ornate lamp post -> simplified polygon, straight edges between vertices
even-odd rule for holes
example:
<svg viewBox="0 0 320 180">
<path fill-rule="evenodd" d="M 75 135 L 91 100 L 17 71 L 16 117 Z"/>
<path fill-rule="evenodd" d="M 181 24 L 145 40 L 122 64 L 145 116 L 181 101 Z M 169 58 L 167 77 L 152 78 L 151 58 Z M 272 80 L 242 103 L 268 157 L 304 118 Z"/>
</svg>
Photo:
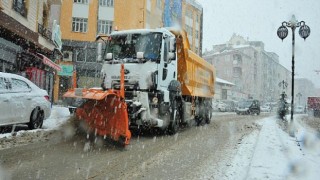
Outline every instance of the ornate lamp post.
<svg viewBox="0 0 320 180">
<path fill-rule="evenodd" d="M 304 21 L 302 21 L 298 22 L 293 14 L 292 17 L 290 21 L 288 22 L 284 21 L 280 27 L 278 28 L 277 33 L 278 37 L 282 40 L 286 38 L 288 34 L 288 28 L 291 28 L 292 32 L 292 90 L 291 97 L 292 95 L 291 102 L 291 122 L 293 122 L 293 117 L 294 99 L 294 54 L 295 36 L 295 29 L 298 27 L 300 27 L 299 31 L 299 35 L 305 40 L 310 34 L 310 30 L 309 26 L 306 25 Z"/>
<path fill-rule="evenodd" d="M 283 89 L 284 90 L 287 88 L 288 84 L 287 82 L 283 80 L 284 81 L 279 82 L 279 84 L 278 84 L 280 88 L 282 85 Z"/>
</svg>

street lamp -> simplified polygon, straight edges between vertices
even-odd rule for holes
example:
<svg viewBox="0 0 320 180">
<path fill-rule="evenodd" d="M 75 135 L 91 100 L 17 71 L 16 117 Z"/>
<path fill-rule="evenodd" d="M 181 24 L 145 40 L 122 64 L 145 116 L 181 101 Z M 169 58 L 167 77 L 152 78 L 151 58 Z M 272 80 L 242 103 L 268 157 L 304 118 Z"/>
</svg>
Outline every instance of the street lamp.
<svg viewBox="0 0 320 180">
<path fill-rule="evenodd" d="M 284 90 L 287 88 L 288 84 L 287 82 L 283 80 L 284 81 L 279 82 L 279 84 L 278 84 L 280 88 L 282 85 L 283 89 Z"/>
<path fill-rule="evenodd" d="M 291 102 L 291 122 L 293 122 L 293 116 L 294 98 L 294 54 L 295 36 L 295 29 L 298 27 L 300 27 L 299 31 L 299 35 L 305 40 L 310 34 L 310 30 L 309 26 L 306 25 L 304 21 L 302 21 L 298 22 L 293 14 L 292 17 L 290 21 L 288 22 L 284 21 L 280 27 L 278 28 L 277 33 L 278 37 L 282 40 L 286 38 L 288 34 L 288 30 L 287 27 L 291 28 L 292 32 L 292 90 L 291 97 L 292 95 Z"/>
</svg>

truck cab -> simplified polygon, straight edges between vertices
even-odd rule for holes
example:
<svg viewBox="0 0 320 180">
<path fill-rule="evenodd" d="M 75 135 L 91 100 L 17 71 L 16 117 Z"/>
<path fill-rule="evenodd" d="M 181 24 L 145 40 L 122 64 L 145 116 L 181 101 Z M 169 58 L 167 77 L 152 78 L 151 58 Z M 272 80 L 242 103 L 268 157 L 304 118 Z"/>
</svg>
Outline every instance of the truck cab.
<svg viewBox="0 0 320 180">
<path fill-rule="evenodd" d="M 125 98 L 128 105 L 129 115 L 131 122 L 131 126 L 144 126 L 166 127 L 170 123 L 159 118 L 165 114 L 170 105 L 170 93 L 168 88 L 170 83 L 177 80 L 177 60 L 175 41 L 175 36 L 169 31 L 165 29 L 143 30 L 128 30 L 119 32 L 115 31 L 107 38 L 105 45 L 105 49 L 101 52 L 104 62 L 101 73 L 103 78 L 102 89 L 120 89 L 120 70 L 121 64 L 124 64 Z"/>
</svg>

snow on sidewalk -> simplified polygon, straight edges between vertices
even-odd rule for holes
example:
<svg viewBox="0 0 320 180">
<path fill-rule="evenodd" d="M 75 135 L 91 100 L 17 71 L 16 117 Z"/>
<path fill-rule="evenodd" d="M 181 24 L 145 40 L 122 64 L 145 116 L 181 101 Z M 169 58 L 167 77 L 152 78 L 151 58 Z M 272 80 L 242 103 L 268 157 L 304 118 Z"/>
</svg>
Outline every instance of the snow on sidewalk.
<svg viewBox="0 0 320 180">
<path fill-rule="evenodd" d="M 44 121 L 43 126 L 44 129 L 53 129 L 57 128 L 63 124 L 70 118 L 70 114 L 68 108 L 60 106 L 54 106 L 53 105 L 52 110 L 50 117 Z"/>
<path fill-rule="evenodd" d="M 306 138 L 307 130 L 297 123 L 295 123 L 296 131 L 296 137 L 291 137 L 281 129 L 277 122 L 276 117 L 269 117 L 260 121 L 261 129 L 260 131 L 255 131 L 243 139 L 231 164 L 227 170 L 226 175 L 227 179 L 318 179 L 319 172 L 320 168 L 319 139 L 315 138 L 314 132 L 308 132 L 308 138 Z M 302 146 L 311 142 L 308 141 L 312 141 L 313 146 L 307 147 Z"/>
<path fill-rule="evenodd" d="M 21 130 L 17 132 L 15 136 L 19 137 L 20 136 L 23 134 L 28 133 L 33 133 L 41 131 L 48 131 L 53 130 L 58 128 L 63 124 L 70 118 L 70 114 L 68 108 L 60 106 L 53 106 L 52 108 L 50 117 L 48 119 L 44 120 L 43 125 L 41 129 L 28 130 L 26 126 L 25 130 Z M 0 134 L 0 139 L 3 138 L 12 138 L 12 132 L 8 132 L 10 133 L 4 133 Z M 21 125 L 16 125 L 19 126 Z"/>
</svg>

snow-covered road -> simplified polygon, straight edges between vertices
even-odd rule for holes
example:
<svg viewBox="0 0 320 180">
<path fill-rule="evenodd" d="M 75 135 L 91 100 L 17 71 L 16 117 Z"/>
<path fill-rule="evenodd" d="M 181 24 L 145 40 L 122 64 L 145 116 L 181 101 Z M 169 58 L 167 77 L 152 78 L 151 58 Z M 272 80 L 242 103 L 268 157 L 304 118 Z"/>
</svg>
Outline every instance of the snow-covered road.
<svg viewBox="0 0 320 180">
<path fill-rule="evenodd" d="M 80 173 L 73 174 L 73 163 L 79 163 L 84 169 L 87 161 L 97 162 L 91 165 L 97 169 L 89 173 L 102 177 L 145 179 L 149 177 L 159 178 L 164 177 L 191 179 L 305 179 L 309 180 L 318 179 L 320 168 L 320 147 L 319 132 L 307 126 L 301 119 L 306 119 L 306 115 L 294 115 L 295 138 L 290 136 L 275 116 L 266 117 L 267 114 L 256 116 L 238 116 L 234 114 L 213 113 L 213 122 L 208 126 L 198 128 L 194 127 L 181 132 L 174 137 L 166 136 L 133 138 L 132 142 L 127 151 L 121 152 L 116 149 L 104 150 L 94 148 L 88 152 L 83 150 L 83 146 L 88 144 L 77 138 L 65 142 L 62 137 L 62 142 L 49 143 L 50 139 L 63 131 L 63 125 L 70 117 L 68 109 L 63 107 L 54 106 L 50 118 L 44 122 L 43 129 L 37 130 L 25 130 L 19 131 L 13 135 L 10 133 L 0 134 L 1 147 L 3 148 L 1 158 L 0 176 L 6 174 L 10 177 L 24 177 L 26 172 L 30 177 L 34 176 L 30 163 L 41 163 L 38 159 L 37 154 L 32 154 L 35 150 L 52 163 L 54 169 L 47 172 L 42 166 L 41 177 L 82 177 Z M 20 153 L 27 153 L 26 149 L 30 151 L 28 160 L 23 156 L 19 157 L 12 157 L 12 153 L 16 156 Z M 63 162 L 66 157 L 70 162 L 65 162 L 65 168 L 60 169 L 54 164 Z M 105 162 L 105 158 L 115 159 L 112 166 Z M 66 168 L 68 169 L 60 176 L 54 172 L 61 171 Z M 184 166 L 177 169 L 173 167 L 183 162 Z M 16 159 L 24 165 L 16 164 Z M 125 170 L 125 174 L 117 173 Z M 54 147 L 54 151 L 47 147 Z M 18 151 L 13 153 L 11 149 Z M 100 166 L 105 168 L 99 170 Z M 73 148 L 71 153 L 69 148 Z M 158 142 L 156 146 L 155 140 Z M 3 166 L 5 170 L 1 170 Z"/>
</svg>

